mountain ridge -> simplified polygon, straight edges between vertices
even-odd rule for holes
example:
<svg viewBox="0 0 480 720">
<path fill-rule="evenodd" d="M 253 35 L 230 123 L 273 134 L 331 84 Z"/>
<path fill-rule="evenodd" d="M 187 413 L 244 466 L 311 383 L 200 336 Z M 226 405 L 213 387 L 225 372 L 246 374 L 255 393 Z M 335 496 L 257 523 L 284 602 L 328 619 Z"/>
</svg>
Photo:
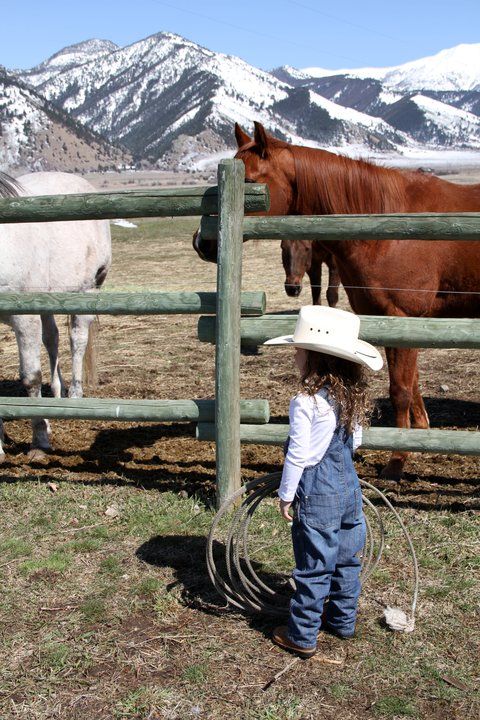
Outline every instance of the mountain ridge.
<svg viewBox="0 0 480 720">
<path fill-rule="evenodd" d="M 74 170 L 80 172 L 91 169 L 106 169 L 131 163 L 131 156 L 125 149 L 112 145 L 91 129 L 79 123 L 55 104 L 51 103 L 29 86 L 10 74 L 0 66 L 0 170 L 8 172 L 15 168 L 21 170 Z"/>
<path fill-rule="evenodd" d="M 112 143 L 126 147 L 136 161 L 158 168 L 196 168 L 233 150 L 233 123 L 237 121 L 248 129 L 255 119 L 261 121 L 269 131 L 287 141 L 353 153 L 398 153 L 443 147 L 475 150 L 480 147 L 480 72 L 469 69 L 461 82 L 459 71 L 454 72 L 456 82 L 445 83 L 445 64 L 468 56 L 480 58 L 480 45 L 464 45 L 394 68 L 370 69 L 375 77 L 367 77 L 369 68 L 346 72 L 310 68 L 310 73 L 286 66 L 267 72 L 254 67 L 237 57 L 214 52 L 174 33 L 160 32 L 121 48 L 108 40 L 91 39 L 62 49 L 35 67 L 11 74 L 75 120 Z M 418 88 L 409 83 L 416 67 L 419 79 L 430 77 L 430 87 Z M 470 87 L 458 87 L 462 82 Z"/>
</svg>

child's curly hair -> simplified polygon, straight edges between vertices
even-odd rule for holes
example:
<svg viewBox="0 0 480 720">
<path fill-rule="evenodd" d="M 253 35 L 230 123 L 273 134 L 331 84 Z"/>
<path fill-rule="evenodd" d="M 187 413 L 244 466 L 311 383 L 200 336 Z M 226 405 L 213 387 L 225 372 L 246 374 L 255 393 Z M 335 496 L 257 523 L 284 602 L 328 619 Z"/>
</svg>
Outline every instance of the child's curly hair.
<svg viewBox="0 0 480 720">
<path fill-rule="evenodd" d="M 345 426 L 348 432 L 352 432 L 356 424 L 364 426 L 368 424 L 372 408 L 372 403 L 368 389 L 365 368 L 361 365 L 345 359 L 315 351 L 307 350 L 305 367 L 300 380 L 302 391 L 307 394 L 313 396 L 323 387 L 328 387 L 329 393 L 338 406 L 340 424 Z"/>
</svg>

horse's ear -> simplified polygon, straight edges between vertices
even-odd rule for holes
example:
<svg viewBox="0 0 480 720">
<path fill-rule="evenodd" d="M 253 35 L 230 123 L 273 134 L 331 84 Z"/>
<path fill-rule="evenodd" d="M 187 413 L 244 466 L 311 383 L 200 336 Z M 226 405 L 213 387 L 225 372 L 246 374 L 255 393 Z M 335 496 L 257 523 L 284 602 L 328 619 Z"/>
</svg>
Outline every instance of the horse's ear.
<svg viewBox="0 0 480 720">
<path fill-rule="evenodd" d="M 254 132 L 254 140 L 256 144 L 262 158 L 266 157 L 268 153 L 268 147 L 269 141 L 268 136 L 265 129 L 261 123 L 255 121 L 254 124 L 255 129 Z"/>
<path fill-rule="evenodd" d="M 238 148 L 240 148 L 251 141 L 252 139 L 241 127 L 238 123 L 235 123 L 235 136 L 237 143 Z"/>
</svg>

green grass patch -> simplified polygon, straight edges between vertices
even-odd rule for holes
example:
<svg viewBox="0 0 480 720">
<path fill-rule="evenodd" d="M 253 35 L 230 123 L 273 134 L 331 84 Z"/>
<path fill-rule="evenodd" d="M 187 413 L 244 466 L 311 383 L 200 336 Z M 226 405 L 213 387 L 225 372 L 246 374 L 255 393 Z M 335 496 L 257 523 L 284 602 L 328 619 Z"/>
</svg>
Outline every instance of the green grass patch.
<svg viewBox="0 0 480 720">
<path fill-rule="evenodd" d="M 121 562 L 115 555 L 110 555 L 101 560 L 99 568 L 100 574 L 109 576 L 110 578 L 119 577 L 123 571 Z"/>
<path fill-rule="evenodd" d="M 152 576 L 142 579 L 138 585 L 132 588 L 132 593 L 141 597 L 146 597 L 156 595 L 164 587 L 161 581 L 157 578 Z"/>
<path fill-rule="evenodd" d="M 386 696 L 376 701 L 373 706 L 373 710 L 376 716 L 388 718 L 401 717 L 419 717 L 415 706 L 411 700 L 397 696 Z"/>
<path fill-rule="evenodd" d="M 292 697 L 285 700 L 267 704 L 264 708 L 252 710 L 247 716 L 248 720 L 300 720 L 303 716 L 300 698 Z"/>
<path fill-rule="evenodd" d="M 72 561 L 72 557 L 61 551 L 55 551 L 47 557 L 41 557 L 29 560 L 27 560 L 20 565 L 20 570 L 26 574 L 30 574 L 37 571 L 47 570 L 52 572 L 63 573 L 70 567 Z"/>
<path fill-rule="evenodd" d="M 57 674 L 66 668 L 70 663 L 71 649 L 66 643 L 56 643 L 52 642 L 45 645 L 40 652 L 39 663 L 43 670 L 53 674 Z"/>
<path fill-rule="evenodd" d="M 79 553 L 89 553 L 94 552 L 100 549 L 103 545 L 102 539 L 95 538 L 91 537 L 85 537 L 70 541 L 63 546 L 65 550 L 74 554 Z"/>
<path fill-rule="evenodd" d="M 79 606 L 78 609 L 84 621 L 88 623 L 96 623 L 106 619 L 107 613 L 106 601 L 104 597 L 99 595 L 86 598 Z"/>
<path fill-rule="evenodd" d="M 21 538 L 10 538 L 0 542 L 0 557 L 5 557 L 9 559 L 13 559 L 21 557 L 26 557 L 32 554 L 32 544 Z"/>
<path fill-rule="evenodd" d="M 188 666 L 184 669 L 182 674 L 182 678 L 185 682 L 190 683 L 197 685 L 200 685 L 206 682 L 209 673 L 208 668 L 205 664 L 199 664 L 201 663 Z"/>
<path fill-rule="evenodd" d="M 153 714 L 171 705 L 174 699 L 170 690 L 161 688 L 145 686 L 142 686 L 129 692 L 116 703 L 113 717 L 117 720 L 145 720 L 149 718 L 160 717 Z"/>
<path fill-rule="evenodd" d="M 160 587 L 155 594 L 154 609 L 159 622 L 168 622 L 175 618 L 181 608 L 177 597 L 173 594 L 167 591 L 165 586 L 162 588 Z"/>
<path fill-rule="evenodd" d="M 331 695 L 335 699 L 340 701 L 344 700 L 348 698 L 352 695 L 352 689 L 348 686 L 344 684 L 339 683 L 335 683 L 328 688 Z"/>
</svg>

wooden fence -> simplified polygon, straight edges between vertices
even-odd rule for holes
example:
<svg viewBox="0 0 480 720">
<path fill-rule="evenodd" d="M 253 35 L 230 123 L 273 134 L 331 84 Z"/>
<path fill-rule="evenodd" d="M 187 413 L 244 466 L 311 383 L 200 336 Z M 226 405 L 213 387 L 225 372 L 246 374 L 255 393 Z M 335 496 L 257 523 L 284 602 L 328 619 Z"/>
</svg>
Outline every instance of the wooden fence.
<svg viewBox="0 0 480 720">
<path fill-rule="evenodd" d="M 266 316 L 264 293 L 241 293 L 243 240 L 252 238 L 279 239 L 343 240 L 392 238 L 443 239 L 467 240 L 480 239 L 480 213 L 421 215 L 244 217 L 245 213 L 268 210 L 268 192 L 265 186 L 244 183 L 244 166 L 240 161 L 226 160 L 219 165 L 217 187 L 208 187 L 0 199 L 0 223 L 145 217 L 202 215 L 201 226 L 204 237 L 218 237 L 217 293 L 40 293 L 0 294 L 0 313 L 11 314 L 50 312 L 68 314 L 146 314 L 192 313 L 207 314 L 199 319 L 199 339 L 216 345 L 216 400 L 177 400 L 56 399 L 0 398 L 0 415 L 6 418 L 43 416 L 50 417 L 152 421 L 188 420 L 197 422 L 198 439 L 216 440 L 217 480 L 217 500 L 219 504 L 241 485 L 240 442 L 282 443 L 287 435 L 288 426 L 269 423 L 268 401 L 257 400 L 241 401 L 239 393 L 240 346 L 257 346 L 270 337 L 292 332 L 295 322 L 294 316 Z M 391 346 L 480 348 L 480 321 L 467 319 L 396 318 L 364 316 L 361 323 L 361 338 L 375 344 Z M 363 447 L 387 449 L 480 454 L 480 432 L 372 428 L 364 433 Z"/>
<path fill-rule="evenodd" d="M 8 198 L 0 199 L 0 223 L 36 222 L 145 217 L 200 216 L 214 212 L 218 217 L 218 231 L 222 247 L 227 250 L 226 258 L 220 251 L 217 279 L 217 292 L 113 293 L 0 293 L 0 314 L 126 314 L 130 315 L 212 313 L 217 315 L 219 331 L 216 365 L 216 400 L 158 400 L 22 398 L 0 398 L 0 416 L 7 419 L 40 417 L 132 421 L 188 421 L 213 423 L 219 426 L 218 418 L 228 413 L 228 424 L 233 430 L 233 436 L 226 426 L 217 439 L 217 465 L 222 476 L 229 472 L 231 454 L 229 444 L 241 442 L 236 428 L 242 423 L 266 423 L 269 419 L 269 406 L 266 400 L 240 400 L 238 387 L 229 386 L 232 360 L 238 372 L 240 346 L 230 353 L 230 336 L 235 314 L 251 316 L 264 314 L 266 301 L 264 293 L 241 293 L 239 289 L 242 222 L 244 212 L 262 211 L 268 208 L 268 192 L 264 186 L 249 184 L 246 188 L 242 177 L 236 186 L 228 182 L 228 165 L 219 167 L 219 187 L 203 187 L 161 190 L 151 190 Z M 230 415 L 233 398 L 238 416 Z M 238 288 L 236 296 L 231 288 Z M 239 238 L 239 244 L 230 241 Z"/>
<path fill-rule="evenodd" d="M 218 261 L 220 266 L 229 264 L 228 297 L 231 306 L 228 342 L 224 344 L 224 329 L 212 318 L 201 317 L 199 321 L 199 339 L 211 343 L 216 337 L 217 355 L 220 344 L 224 363 L 226 354 L 230 359 L 224 389 L 239 387 L 238 353 L 241 345 L 254 348 L 269 338 L 293 332 L 296 317 L 264 315 L 256 318 L 241 318 L 238 300 L 241 283 L 241 259 L 238 251 L 242 239 L 309 239 L 314 241 L 376 239 L 472 240 L 480 240 L 480 213 L 446 214 L 327 216 L 244 217 L 236 192 L 241 193 L 245 166 L 239 161 L 225 161 L 222 168 L 224 186 L 230 189 L 224 194 L 227 205 L 221 210 L 229 216 L 232 233 L 222 232 L 222 219 L 215 217 L 203 217 L 201 223 L 201 232 L 206 239 L 219 237 Z M 362 316 L 360 338 L 381 346 L 480 348 L 480 319 L 439 319 Z M 217 480 L 220 499 L 225 499 L 240 486 L 240 442 L 282 444 L 287 436 L 289 426 L 274 424 L 255 427 L 240 423 L 237 396 L 230 396 L 217 404 L 216 425 L 200 422 L 197 426 L 197 438 L 224 442 L 228 437 L 232 440 L 228 446 L 222 444 L 222 465 L 217 466 Z M 365 431 L 362 447 L 375 449 L 474 454 L 480 454 L 480 431 L 413 430 L 390 428 L 372 428 Z M 219 267 L 219 273 L 227 271 Z"/>
</svg>

